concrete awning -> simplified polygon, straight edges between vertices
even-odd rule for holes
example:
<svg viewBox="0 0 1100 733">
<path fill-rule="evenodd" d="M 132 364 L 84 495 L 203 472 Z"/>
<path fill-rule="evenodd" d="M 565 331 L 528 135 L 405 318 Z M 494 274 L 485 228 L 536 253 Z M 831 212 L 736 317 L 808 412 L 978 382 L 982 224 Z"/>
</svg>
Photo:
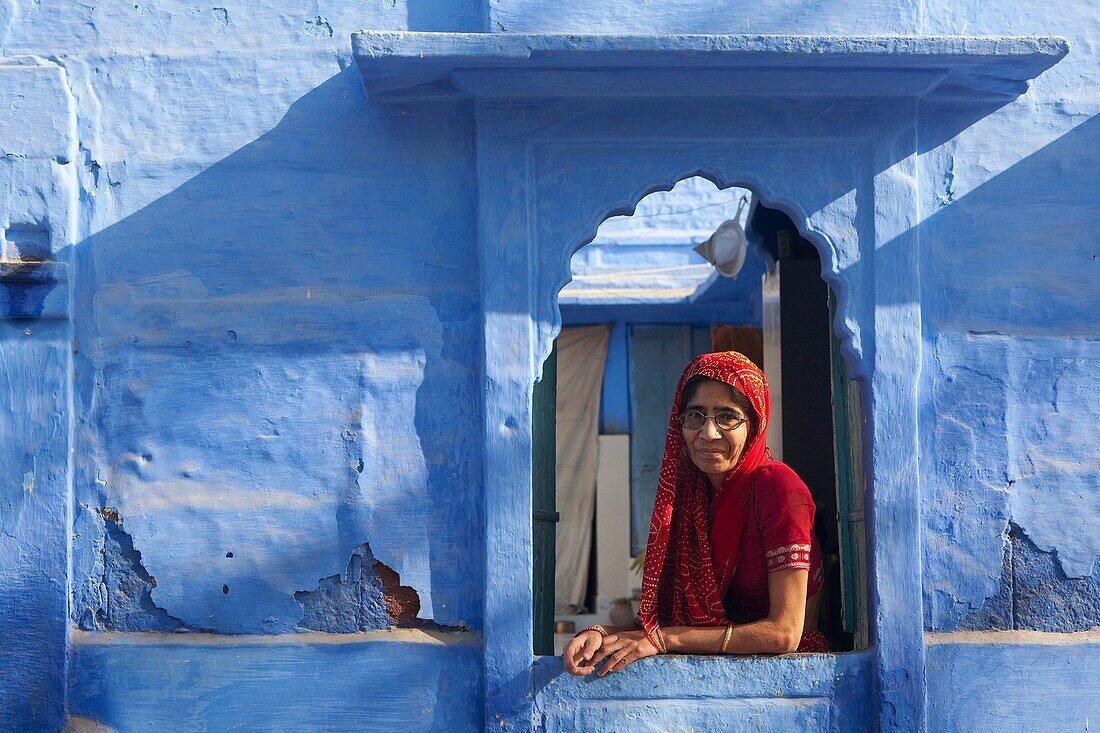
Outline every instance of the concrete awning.
<svg viewBox="0 0 1100 733">
<path fill-rule="evenodd" d="M 493 98 L 560 98 L 591 96 L 695 97 L 718 96 L 837 97 L 853 98 L 918 97 L 1014 98 L 1026 90 L 1027 82 L 1058 62 L 1070 50 L 1066 39 L 1050 36 L 965 37 L 961 36 L 590 35 L 358 31 L 352 35 L 353 50 L 367 93 L 377 99 L 480 97 Z"/>
</svg>

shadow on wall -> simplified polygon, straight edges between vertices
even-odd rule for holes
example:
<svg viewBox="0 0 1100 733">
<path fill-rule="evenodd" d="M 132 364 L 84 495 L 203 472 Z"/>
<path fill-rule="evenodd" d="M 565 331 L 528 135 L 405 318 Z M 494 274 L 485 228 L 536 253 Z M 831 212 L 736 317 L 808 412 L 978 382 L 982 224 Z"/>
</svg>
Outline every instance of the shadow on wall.
<svg viewBox="0 0 1100 733">
<path fill-rule="evenodd" d="M 915 0 L 903 0 L 872 5 L 843 0 L 825 5 L 819 2 L 792 0 L 760 6 L 724 5 L 700 2 L 658 3 L 639 3 L 628 0 L 611 0 L 605 3 L 578 6 L 561 0 L 493 0 L 493 32 L 634 33 L 682 34 L 687 33 L 710 34 L 719 29 L 734 29 L 738 32 L 754 34 L 850 34 L 857 24 L 861 33 L 913 34 L 919 31 L 919 3 Z"/>
<path fill-rule="evenodd" d="M 1000 331 L 1019 335 L 1096 337 L 1100 332 L 1100 246 L 1095 235 L 1095 195 L 1100 192 L 1100 174 L 1093 162 L 1100 151 L 1100 117 L 1093 117 L 1000 173 L 962 194 L 955 192 L 968 186 L 964 170 L 957 174 L 950 155 L 933 194 L 939 207 L 923 224 L 929 283 L 942 290 L 928 293 L 933 327 L 949 330 Z M 1004 155 L 1000 135 L 993 134 L 976 153 L 986 156 L 976 174 L 982 175 Z M 1009 138 L 1025 135 L 1009 119 L 998 132 Z"/>
<path fill-rule="evenodd" d="M 419 31 L 484 32 L 487 28 L 487 10 L 488 0 L 405 0 L 407 15 L 406 28 L 410 31 Z"/>
<path fill-rule="evenodd" d="M 121 629 L 175 618 L 183 626 L 223 633 L 283 633 L 303 627 L 344 631 L 344 608 L 306 608 L 297 596 L 348 570 L 364 546 L 420 596 L 420 618 L 467 628 L 480 627 L 480 566 L 479 456 L 477 383 L 478 335 L 471 122 L 459 106 L 378 110 L 365 103 L 357 71 L 346 69 L 294 103 L 273 130 L 142 208 L 76 246 L 75 346 L 77 445 L 73 620 L 83 625 L 110 604 L 108 589 L 139 581 L 149 588 L 151 607 L 131 608 Z M 97 179 L 99 201 L 139 199 L 173 161 L 154 171 L 112 170 Z M 102 582 L 107 546 L 123 547 L 102 518 L 104 508 L 114 509 L 141 562 L 114 563 L 115 583 Z"/>
<path fill-rule="evenodd" d="M 155 585 L 152 602 L 187 626 L 229 633 L 279 633 L 297 629 L 306 612 L 294 596 L 343 571 L 362 543 L 420 595 L 423 617 L 448 625 L 480 627 L 481 531 L 478 493 L 480 422 L 476 369 L 480 328 L 476 279 L 473 129 L 465 109 L 453 106 L 378 109 L 364 103 L 358 76 L 349 68 L 295 102 L 276 128 L 145 207 L 79 244 L 75 256 L 78 441 L 77 496 L 79 513 L 93 518 L 104 507 L 116 507 Z M 1040 172 L 1055 186 L 1050 169 L 1028 159 L 939 212 L 922 225 L 933 232 L 955 228 L 985 201 L 1002 208 Z M 74 620 L 96 606 L 83 579 L 94 578 L 102 526 L 77 521 L 83 532 L 74 545 Z M 100 196 L 125 196 L 157 183 L 147 176 L 117 172 L 101 178 Z M 1091 121 L 1050 147 L 1069 147 L 1057 161 L 1087 160 L 1095 142 Z M 1025 281 L 1049 271 L 1037 256 L 1006 258 L 997 250 L 1003 278 Z M 989 282 L 971 269 L 966 277 L 935 275 L 964 297 Z M 992 104 L 939 128 L 942 135 L 922 140 L 922 148 L 992 111 Z M 1065 270 L 1071 282 L 1089 269 Z M 895 241 L 875 252 L 888 257 Z M 1075 304 L 1064 318 L 1085 312 Z"/>
<path fill-rule="evenodd" d="M 968 192 L 968 181 L 956 175 L 952 150 L 945 151 L 934 195 L 941 207 L 922 224 L 924 317 L 929 338 L 925 349 L 922 462 L 925 525 L 924 556 L 926 625 L 932 631 L 1002 629 L 1077 631 L 1100 625 L 1100 540 L 1093 529 L 1100 523 L 1094 488 L 1100 484 L 1100 459 L 1091 427 L 1100 421 L 1100 243 L 1095 234 L 1095 199 L 1100 190 L 1100 173 L 1094 163 L 1100 150 L 1100 118 L 1095 116 Z M 1002 144 L 993 136 L 985 144 L 992 148 Z"/>
<path fill-rule="evenodd" d="M 8 666 L 3 673 L 3 700 L 5 704 L 0 711 L 0 731 L 27 730 L 14 725 L 29 721 L 34 724 L 55 725 L 60 714 L 57 702 L 65 685 L 64 671 L 61 664 L 42 665 L 42 647 L 54 646 L 53 640 L 36 638 L 36 644 L 7 644 L 10 638 L 6 636 L 4 661 Z M 50 619 L 51 631 L 63 637 L 65 633 L 64 612 L 38 594 L 24 592 L 23 588 L 6 584 L 0 587 L 0 608 L 4 613 L 5 622 L 15 628 L 42 628 L 42 619 Z"/>
</svg>

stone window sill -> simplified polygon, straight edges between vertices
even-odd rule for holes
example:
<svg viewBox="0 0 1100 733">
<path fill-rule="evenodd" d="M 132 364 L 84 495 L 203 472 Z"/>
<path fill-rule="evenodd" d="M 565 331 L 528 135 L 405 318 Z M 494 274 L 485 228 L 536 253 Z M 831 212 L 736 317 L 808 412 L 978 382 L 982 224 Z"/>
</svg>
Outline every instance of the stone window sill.
<svg viewBox="0 0 1100 733">
<path fill-rule="evenodd" d="M 536 657 L 533 666 L 536 712 L 550 718 L 582 720 L 587 713 L 605 709 L 609 704 L 633 706 L 643 718 L 652 702 L 661 701 L 660 707 L 675 705 L 697 710 L 700 704 L 720 707 L 735 704 L 743 707 L 786 710 L 800 720 L 830 719 L 840 715 L 852 720 L 866 719 L 873 678 L 873 650 L 832 654 L 794 654 L 771 657 L 762 656 L 726 657 L 669 655 L 643 660 L 604 678 L 574 677 L 564 673 L 561 659 L 556 657 Z"/>
</svg>

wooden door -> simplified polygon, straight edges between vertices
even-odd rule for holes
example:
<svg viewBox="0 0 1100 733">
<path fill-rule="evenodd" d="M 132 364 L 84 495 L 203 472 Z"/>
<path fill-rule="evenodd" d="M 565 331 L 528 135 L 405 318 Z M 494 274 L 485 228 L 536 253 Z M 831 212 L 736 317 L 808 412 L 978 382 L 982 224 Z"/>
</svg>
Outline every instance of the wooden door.
<svg viewBox="0 0 1100 733">
<path fill-rule="evenodd" d="M 645 550 L 673 396 L 682 371 L 692 357 L 711 350 L 710 327 L 678 325 L 636 325 L 631 328 L 629 344 L 631 421 L 631 551 L 635 556 Z"/>
<path fill-rule="evenodd" d="M 536 655 L 554 655 L 555 547 L 556 527 L 559 517 L 556 507 L 556 396 L 557 350 L 555 346 L 543 367 L 542 379 L 534 384 L 532 398 L 533 405 L 532 424 L 532 487 L 533 575 L 533 650 Z"/>
</svg>

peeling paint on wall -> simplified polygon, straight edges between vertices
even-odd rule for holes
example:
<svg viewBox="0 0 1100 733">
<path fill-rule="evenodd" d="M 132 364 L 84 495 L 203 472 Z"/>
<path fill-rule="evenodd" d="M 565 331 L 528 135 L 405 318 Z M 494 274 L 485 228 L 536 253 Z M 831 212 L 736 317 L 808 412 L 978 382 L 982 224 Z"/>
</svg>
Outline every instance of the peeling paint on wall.
<svg viewBox="0 0 1100 733">
<path fill-rule="evenodd" d="M 719 7 L 701 0 L 613 0 L 607 5 L 561 0 L 384 0 L 372 3 L 249 3 L 217 8 L 169 0 L 117 3 L 0 0 L 0 44 L 11 57 L 0 64 L 0 228 L 12 277 L 0 306 L 0 615 L 7 621 L 0 650 L 0 730 L 59 729 L 69 700 L 72 730 L 307 727 L 322 718 L 334 729 L 359 730 L 366 720 L 411 731 L 481 729 L 491 659 L 476 633 L 454 645 L 293 642 L 303 627 L 342 633 L 393 624 L 420 602 L 419 621 L 481 629 L 487 545 L 501 538 L 485 523 L 483 402 L 482 321 L 474 109 L 462 101 L 388 110 L 365 98 L 349 57 L 348 34 L 362 27 L 414 30 L 659 33 L 713 32 L 920 35 L 1067 34 L 1074 50 L 1021 98 L 990 111 L 956 99 L 923 115 L 916 136 L 921 218 L 912 232 L 908 212 L 893 212 L 866 260 L 837 261 L 848 282 L 907 247 L 919 248 L 924 361 L 919 442 L 923 574 L 882 580 L 924 584 L 928 628 L 1074 629 L 1097 621 L 1096 423 L 1100 298 L 1095 231 L 1100 115 L 1097 17 L 1091 0 L 1032 5 L 996 0 L 803 3 L 785 0 Z M 552 138 L 562 110 L 604 123 L 596 155 L 647 135 L 655 123 L 671 133 L 646 155 L 675 147 L 683 156 L 668 176 L 690 173 L 694 141 L 711 139 L 715 158 L 726 144 L 708 137 L 719 115 L 740 124 L 751 170 L 792 190 L 806 168 L 805 148 L 765 149 L 757 135 L 827 139 L 833 156 L 806 176 L 811 224 L 840 243 L 867 187 L 913 186 L 908 174 L 855 180 L 869 147 L 841 148 L 831 103 L 807 114 L 797 100 L 685 119 L 678 104 L 588 101 L 508 106 Z M 764 680 L 747 703 L 651 701 L 648 671 L 610 681 L 623 699 L 566 708 L 598 729 L 638 719 L 668 728 L 680 713 L 706 725 L 863 722 L 874 702 L 861 699 L 851 715 L 826 711 L 822 698 L 866 687 L 805 669 L 850 658 L 658 661 L 649 671 L 681 671 L 675 694 L 691 699 L 701 675 L 736 691 Z M 969 730 L 991 710 L 1011 721 L 1066 720 L 1085 707 L 1071 683 L 1092 682 L 1096 651 L 1040 655 L 1020 644 L 1010 656 L 941 645 L 946 662 L 880 676 L 880 690 L 928 676 L 935 712 L 928 729 Z M 857 323 L 908 317 L 919 306 L 892 282 L 856 293 Z M 635 180 L 646 165 L 623 160 L 598 172 L 610 201 L 627 204 L 651 181 Z M 494 640 L 526 642 L 524 599 L 493 609 Z M 186 646 L 198 634 L 140 635 L 141 630 L 210 629 L 218 644 Z M 851 356 L 869 365 L 877 354 L 871 333 L 856 333 Z M 226 634 L 283 634 L 268 645 L 239 648 Z M 1037 679 L 1030 667 L 1069 660 L 1075 673 Z M 491 560 L 524 572 L 518 539 Z M 70 622 L 102 641 L 67 649 Z M 523 308 L 504 314 L 519 331 L 532 327 Z M 590 190 L 593 182 L 558 178 L 549 187 Z M 779 688 L 803 690 L 797 698 L 759 703 Z M 920 713 L 898 707 L 883 718 L 904 723 Z M 595 684 L 554 685 L 598 698 Z M 507 730 L 531 725 L 520 716 L 499 719 Z M 578 236 L 572 219 L 550 235 Z M 914 154 L 910 129 L 898 151 Z"/>
<path fill-rule="evenodd" d="M 151 123 L 142 113 L 100 122 L 93 158 L 101 167 L 95 191 L 100 205 L 125 215 L 77 249 L 82 286 L 75 347 L 79 442 L 74 483 L 79 505 L 116 507 L 156 587 L 148 590 L 154 604 L 189 628 L 238 634 L 294 632 L 305 612 L 293 595 L 343 571 L 356 548 L 369 540 L 372 553 L 418 594 L 421 617 L 448 626 L 479 624 L 478 584 L 458 561 L 477 559 L 477 492 L 450 490 L 471 484 L 479 463 L 473 434 L 438 416 L 456 408 L 476 416 L 476 289 L 470 275 L 471 244 L 441 250 L 436 242 L 462 240 L 473 221 L 463 158 L 452 152 L 435 155 L 416 168 L 366 176 L 362 170 L 388 170 L 382 147 L 421 149 L 429 129 L 443 150 L 466 150 L 470 129 L 449 108 L 438 114 L 365 121 L 358 76 L 338 71 L 330 80 L 294 79 L 304 92 L 275 128 L 166 195 L 156 197 L 165 180 L 149 173 L 153 158 L 119 152 L 119 126 Z M 73 596 L 87 594 L 83 578 L 98 578 L 102 531 L 77 512 Z M 192 97 L 208 77 L 181 61 L 190 76 L 153 68 L 133 71 L 174 82 L 157 87 L 160 97 Z M 130 99 L 117 68 L 118 80 L 85 75 L 81 95 Z M 448 204 L 417 215 L 396 210 L 413 193 Z M 428 280 L 400 263 L 418 251 L 434 276 Z M 451 117 L 445 136 L 438 137 L 437 123 Z M 255 170 L 278 170 L 277 175 L 253 176 Z M 222 145 L 215 132 L 202 143 Z"/>
<path fill-rule="evenodd" d="M 1059 568 L 1069 579 L 1091 576 L 1100 557 L 1100 503 L 1096 493 L 1100 483 L 1100 442 L 1093 431 L 1083 427 L 1100 425 L 1100 389 L 1096 388 L 1100 370 L 1100 339 L 1022 339 L 1011 352 L 1008 367 L 1014 399 L 1010 407 L 1011 429 L 1008 436 L 1011 515 L 1038 548 L 1055 556 Z M 1096 281 L 1100 290 L 1100 273 Z"/>
<path fill-rule="evenodd" d="M 102 573 L 95 591 L 82 597 L 83 604 L 73 606 L 74 622 L 83 630 L 141 631 L 171 631 L 183 628 L 183 624 L 153 603 L 150 592 L 156 585 L 156 581 L 142 565 L 141 553 L 134 548 L 133 540 L 122 528 L 123 520 L 113 508 L 103 508 L 98 511 L 103 524 L 102 554 L 100 564 Z"/>
<path fill-rule="evenodd" d="M 116 733 L 116 729 L 110 727 L 102 724 L 90 718 L 79 716 L 69 716 L 66 720 L 65 727 L 61 729 L 61 733 Z"/>
<path fill-rule="evenodd" d="M 299 626 L 305 629 L 335 633 L 353 633 L 385 628 L 401 622 L 411 622 L 417 618 L 420 608 L 419 598 L 414 588 L 402 585 L 398 574 L 374 558 L 368 544 L 363 544 L 353 553 L 344 574 L 322 578 L 316 590 L 295 592 L 294 596 L 305 609 Z"/>
<path fill-rule="evenodd" d="M 943 335 L 934 343 L 931 397 L 924 410 L 924 465 L 930 467 L 924 487 L 928 510 L 924 554 L 926 617 L 928 630 L 980 629 L 983 618 L 994 628 L 1080 630 L 1082 623 L 1100 623 L 1095 613 L 1100 591 L 1091 579 L 1100 555 L 1100 539 L 1093 530 L 1100 522 L 1100 509 L 1094 491 L 1100 484 L 1100 447 L 1080 426 L 1100 424 L 1100 398 L 1094 384 L 1100 369 L 1100 342 L 1091 340 L 1019 338 L 996 334 Z M 990 609 L 1004 607 L 1007 581 L 1026 604 L 1010 624 Z M 1006 581 L 1005 558 L 1014 558 L 1032 571 L 1019 580 Z M 1019 583 L 1030 582 L 1025 594 Z"/>
<path fill-rule="evenodd" d="M 256 355 L 244 362 L 230 355 L 181 358 L 137 350 L 130 357 L 101 371 L 102 406 L 98 420 L 104 437 L 103 492 L 123 517 L 147 569 L 159 581 L 149 591 L 156 604 L 190 627 L 233 633 L 269 633 L 297 628 L 302 611 L 293 594 L 316 583 L 329 567 L 342 568 L 364 538 L 393 537 L 371 541 L 375 555 L 419 591 L 426 608 L 431 609 L 430 548 L 422 520 L 432 508 L 425 495 L 426 467 L 416 425 L 416 389 L 423 379 L 424 355 L 315 357 L 306 362 L 271 361 Z M 154 389 L 147 374 L 177 386 L 173 391 Z"/>
<path fill-rule="evenodd" d="M 957 628 L 964 630 L 1025 630 L 1066 633 L 1086 631 L 1100 626 L 1100 564 L 1086 577 L 1070 578 L 1063 572 L 1055 552 L 1045 552 L 1038 548 L 1016 524 L 1010 522 L 999 588 L 996 595 L 986 599 L 981 608 L 962 619 Z"/>
<path fill-rule="evenodd" d="M 327 19 L 322 16 L 317 16 L 308 20 L 303 23 L 303 33 L 313 38 L 331 38 L 333 35 L 333 30 Z"/>
</svg>

